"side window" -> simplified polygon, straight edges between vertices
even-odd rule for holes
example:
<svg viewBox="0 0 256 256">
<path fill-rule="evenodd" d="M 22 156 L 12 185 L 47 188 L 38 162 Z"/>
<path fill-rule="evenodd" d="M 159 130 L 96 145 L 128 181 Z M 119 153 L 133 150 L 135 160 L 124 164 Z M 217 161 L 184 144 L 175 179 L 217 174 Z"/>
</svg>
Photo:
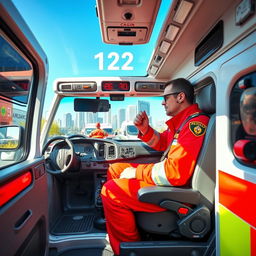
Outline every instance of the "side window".
<svg viewBox="0 0 256 256">
<path fill-rule="evenodd" d="M 251 166 L 256 167 L 256 72 L 255 72 L 240 78 L 236 83 L 231 91 L 230 104 L 231 133 L 231 141 L 235 157 L 242 163 Z"/>
<path fill-rule="evenodd" d="M 15 46 L 11 44 L 7 37 L 0 32 L 0 168 L 22 161 L 25 155 L 26 142 L 24 140 L 24 134 L 27 126 L 28 106 L 29 97 L 33 78 L 33 71 L 32 66 L 28 59 L 20 52 L 19 52 Z"/>
</svg>

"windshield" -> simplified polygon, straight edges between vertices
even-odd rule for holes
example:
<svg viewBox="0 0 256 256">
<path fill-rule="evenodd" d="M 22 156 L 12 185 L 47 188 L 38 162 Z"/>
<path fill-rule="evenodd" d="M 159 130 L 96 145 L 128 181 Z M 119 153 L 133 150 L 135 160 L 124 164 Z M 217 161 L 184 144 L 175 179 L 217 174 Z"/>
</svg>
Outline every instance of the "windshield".
<svg viewBox="0 0 256 256">
<path fill-rule="evenodd" d="M 23 0 L 13 0 L 15 5 L 27 23 L 45 52 L 48 58 L 49 68 L 48 83 L 44 107 L 44 118 L 50 110 L 51 103 L 54 96 L 53 83 L 57 78 L 64 77 L 92 77 L 97 76 L 101 77 L 128 76 L 147 76 L 147 68 L 156 44 L 158 34 L 164 21 L 172 1 L 170 0 L 162 0 L 149 43 L 138 45 L 121 45 L 107 44 L 102 41 L 99 20 L 95 12 L 96 0 L 78 0 L 74 1 L 62 0 L 28 0 L 25 5 Z M 71 15 L 71 10 L 76 15 Z"/>
<path fill-rule="evenodd" d="M 109 112 L 94 113 L 90 112 L 74 112 L 74 97 L 68 97 L 61 100 L 59 107 L 47 138 L 58 135 L 68 135 L 81 134 L 87 136 L 94 130 L 96 129 L 96 124 L 101 123 L 101 129 L 105 130 L 108 134 L 108 138 L 121 140 L 136 139 L 138 132 L 137 128 L 131 124 L 127 125 L 127 133 L 122 129 L 128 122 L 133 123 L 135 117 L 139 111 L 146 111 L 149 117 L 150 125 L 159 132 L 161 132 L 167 128 L 165 123 L 168 117 L 165 114 L 164 107 L 161 105 L 162 101 L 162 97 L 126 97 L 124 101 L 111 101 L 107 98 L 101 98 L 104 99 L 108 99 L 111 106 Z"/>
<path fill-rule="evenodd" d="M 156 44 L 158 34 L 164 21 L 172 1 L 170 0 L 162 0 L 149 42 L 145 44 L 131 45 L 123 45 L 107 44 L 102 41 L 99 20 L 95 12 L 96 0 L 85 1 L 83 0 L 69 1 L 65 0 L 28 0 L 25 5 L 23 0 L 13 0 L 15 5 L 37 38 L 46 54 L 48 59 L 49 68 L 48 81 L 41 126 L 45 124 L 47 117 L 52 110 L 52 102 L 54 98 L 54 92 L 53 85 L 55 80 L 60 78 L 71 77 L 87 78 L 88 77 L 122 77 L 137 76 L 143 77 L 147 76 L 147 68 Z M 132 127 L 125 135 L 120 129 L 123 121 L 128 121 L 133 123 L 135 115 L 141 108 L 138 103 L 139 100 L 145 101 L 142 98 L 131 98 L 127 97 L 125 101 L 111 102 L 111 108 L 109 113 L 86 113 L 73 111 L 73 98 L 68 98 L 62 99 L 48 134 L 48 138 L 60 134 L 64 135 L 81 134 L 88 136 L 93 130 L 97 122 L 101 122 L 101 129 L 111 129 L 106 131 L 109 138 L 129 139 L 137 137 L 137 132 Z M 159 106 L 159 112 L 164 113 L 161 103 L 161 99 L 145 98 L 146 102 L 150 103 L 150 122 L 157 130 L 161 130 L 166 119 L 165 115 L 160 115 L 155 112 L 155 106 L 153 109 L 152 104 Z M 70 10 L 76 14 L 71 17 Z"/>
</svg>

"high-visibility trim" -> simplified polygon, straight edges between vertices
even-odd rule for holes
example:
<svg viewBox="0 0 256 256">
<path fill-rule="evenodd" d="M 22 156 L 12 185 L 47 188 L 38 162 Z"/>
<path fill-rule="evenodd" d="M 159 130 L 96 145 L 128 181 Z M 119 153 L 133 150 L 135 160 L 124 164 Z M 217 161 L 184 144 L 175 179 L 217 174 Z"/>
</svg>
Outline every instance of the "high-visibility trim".
<svg viewBox="0 0 256 256">
<path fill-rule="evenodd" d="M 32 183 L 32 176 L 31 172 L 27 172 L 25 173 L 5 184 L 0 187 L 0 207 L 9 201 L 13 198 L 18 194 Z"/>
<path fill-rule="evenodd" d="M 256 255 L 256 229 L 255 229 L 251 227 L 251 233 L 250 231 L 251 235 L 251 255 Z"/>
<path fill-rule="evenodd" d="M 227 209 L 221 205 L 219 205 L 220 226 L 219 231 L 220 229 L 220 255 L 223 256 L 252 256 L 251 251 L 251 242 L 250 237 L 251 229 L 249 225 L 231 212 Z"/>
<path fill-rule="evenodd" d="M 147 140 L 147 144 L 151 147 L 152 147 L 156 146 L 159 142 L 160 138 L 160 134 L 158 132 L 154 130 L 154 132 L 150 140 L 148 142 Z"/>
<path fill-rule="evenodd" d="M 172 186 L 172 185 L 168 180 L 166 176 L 164 165 L 166 160 L 165 160 L 155 164 L 154 165 L 152 169 L 151 177 L 154 182 L 156 185 L 167 186 Z"/>
<path fill-rule="evenodd" d="M 256 220 L 255 216 L 256 208 L 255 200 L 256 190 L 256 184 L 250 182 L 221 171 L 219 171 L 219 202 L 231 211 L 247 222 L 255 228 L 256 228 Z"/>
</svg>

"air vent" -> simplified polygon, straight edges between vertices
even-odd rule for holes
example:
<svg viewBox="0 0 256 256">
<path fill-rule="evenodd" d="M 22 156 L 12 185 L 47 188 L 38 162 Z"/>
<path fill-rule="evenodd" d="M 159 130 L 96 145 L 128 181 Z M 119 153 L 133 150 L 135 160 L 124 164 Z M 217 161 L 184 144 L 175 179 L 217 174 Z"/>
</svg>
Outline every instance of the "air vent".
<svg viewBox="0 0 256 256">
<path fill-rule="evenodd" d="M 99 156 L 100 157 L 104 157 L 104 144 L 100 144 L 99 147 L 98 151 L 99 150 L 98 152 Z"/>
<path fill-rule="evenodd" d="M 110 146 L 108 151 L 108 155 L 110 159 L 111 158 L 115 157 L 115 147 L 114 146 Z"/>
<path fill-rule="evenodd" d="M 208 34 L 195 49 L 195 66 L 199 66 L 201 64 L 205 61 L 222 47 L 223 41 L 223 21 L 220 21 Z"/>
</svg>

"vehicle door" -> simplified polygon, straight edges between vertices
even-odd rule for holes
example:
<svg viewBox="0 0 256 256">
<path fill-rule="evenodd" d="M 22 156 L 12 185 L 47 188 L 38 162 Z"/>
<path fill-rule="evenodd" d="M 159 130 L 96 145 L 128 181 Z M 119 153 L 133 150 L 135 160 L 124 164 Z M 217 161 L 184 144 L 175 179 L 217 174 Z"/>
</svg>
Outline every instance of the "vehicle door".
<svg viewBox="0 0 256 256">
<path fill-rule="evenodd" d="M 48 236 L 48 209 L 47 180 L 44 161 L 39 148 L 41 117 L 46 84 L 47 62 L 46 56 L 31 32 L 14 6 L 10 1 L 0 0 L 0 228 L 0 255 L 7 256 L 11 255 L 34 256 L 46 255 Z"/>
<path fill-rule="evenodd" d="M 255 170 L 256 164 L 256 125 L 255 121 L 256 109 L 255 101 L 256 95 L 256 76 L 255 61 L 256 47 L 255 40 L 256 32 L 254 31 L 229 51 L 229 60 L 223 64 L 220 70 L 220 82 L 222 90 L 218 91 L 217 100 L 218 118 L 216 131 L 217 147 L 218 190 L 218 208 L 217 251 L 222 255 L 255 255 L 256 249 L 256 225 L 255 212 L 256 174 Z M 225 94 L 223 88 L 226 88 Z"/>
</svg>

